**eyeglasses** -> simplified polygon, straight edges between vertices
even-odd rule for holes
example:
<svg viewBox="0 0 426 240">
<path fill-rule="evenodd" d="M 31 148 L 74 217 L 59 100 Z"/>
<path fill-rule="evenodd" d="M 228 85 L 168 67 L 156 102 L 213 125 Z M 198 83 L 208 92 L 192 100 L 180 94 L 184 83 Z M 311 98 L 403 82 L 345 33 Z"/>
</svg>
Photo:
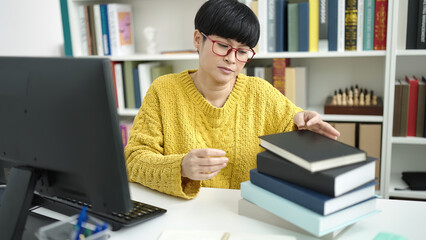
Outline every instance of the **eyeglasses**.
<svg viewBox="0 0 426 240">
<path fill-rule="evenodd" d="M 201 32 L 201 34 L 212 42 L 212 52 L 217 55 L 222 57 L 226 56 L 233 50 L 235 50 L 235 56 L 238 61 L 246 63 L 250 61 L 251 61 L 255 54 L 254 50 L 250 48 L 235 48 L 226 43 L 219 41 L 213 40 L 210 38 L 205 34 Z"/>
</svg>

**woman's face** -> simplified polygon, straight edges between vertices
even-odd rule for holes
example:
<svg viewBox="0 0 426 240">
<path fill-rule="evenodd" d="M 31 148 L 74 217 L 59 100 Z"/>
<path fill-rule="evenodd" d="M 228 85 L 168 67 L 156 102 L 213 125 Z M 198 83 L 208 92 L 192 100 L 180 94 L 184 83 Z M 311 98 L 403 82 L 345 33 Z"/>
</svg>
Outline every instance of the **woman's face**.
<svg viewBox="0 0 426 240">
<path fill-rule="evenodd" d="M 248 48 L 247 46 L 240 43 L 234 40 L 230 39 L 223 38 L 215 35 L 209 35 L 203 42 L 203 35 L 197 30 L 194 35 L 194 46 L 198 49 L 199 53 L 199 71 L 200 71 L 214 81 L 220 84 L 224 84 L 235 80 L 237 76 L 241 71 L 246 64 L 237 60 L 234 49 L 226 56 L 219 56 L 213 53 L 212 49 L 213 43 L 211 40 L 215 41 L 219 41 L 227 44 L 235 48 Z"/>
</svg>

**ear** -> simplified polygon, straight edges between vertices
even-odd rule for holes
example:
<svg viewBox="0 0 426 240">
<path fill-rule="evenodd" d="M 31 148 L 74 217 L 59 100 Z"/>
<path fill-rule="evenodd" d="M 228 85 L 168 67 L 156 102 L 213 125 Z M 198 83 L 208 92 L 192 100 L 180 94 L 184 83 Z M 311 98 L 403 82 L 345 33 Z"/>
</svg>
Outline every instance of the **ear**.
<svg viewBox="0 0 426 240">
<path fill-rule="evenodd" d="M 194 32 L 194 37 L 193 42 L 194 46 L 197 50 L 197 53 L 200 49 L 201 45 L 203 41 L 203 37 L 201 33 L 197 28 Z"/>
</svg>

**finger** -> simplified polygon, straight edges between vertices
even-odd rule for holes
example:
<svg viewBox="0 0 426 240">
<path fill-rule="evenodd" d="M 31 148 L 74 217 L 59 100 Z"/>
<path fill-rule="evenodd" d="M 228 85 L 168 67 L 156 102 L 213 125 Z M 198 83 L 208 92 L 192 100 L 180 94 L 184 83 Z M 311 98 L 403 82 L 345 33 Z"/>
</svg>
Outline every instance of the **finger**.
<svg viewBox="0 0 426 240">
<path fill-rule="evenodd" d="M 227 164 L 226 163 L 222 163 L 224 164 L 220 164 L 211 166 L 200 166 L 199 171 L 200 172 L 205 173 L 209 173 L 219 171 L 223 168 L 226 167 Z"/>
<path fill-rule="evenodd" d="M 217 171 L 209 173 L 201 173 L 199 177 L 202 178 L 199 180 L 207 180 L 212 178 L 216 176 L 220 171 L 220 170 Z"/>
<path fill-rule="evenodd" d="M 205 148 L 203 149 L 199 149 L 193 150 L 195 155 L 195 156 L 203 158 L 204 157 L 208 157 L 213 156 L 218 157 L 225 156 L 226 152 L 220 149 L 209 148 Z"/>
<path fill-rule="evenodd" d="M 202 166 L 220 165 L 221 164 L 226 163 L 230 160 L 226 157 L 209 157 L 207 158 L 199 158 L 199 165 Z"/>
<path fill-rule="evenodd" d="M 305 123 L 304 114 L 306 113 L 302 112 L 300 112 L 295 115 L 293 120 L 297 127 L 300 129 L 304 127 L 305 127 Z"/>
<path fill-rule="evenodd" d="M 316 124 L 318 124 L 322 122 L 321 117 L 319 114 L 314 114 L 310 114 L 310 118 L 311 117 L 306 124 L 308 128 L 309 127 L 310 127 Z M 313 117 L 311 116 L 313 115 Z"/>
</svg>

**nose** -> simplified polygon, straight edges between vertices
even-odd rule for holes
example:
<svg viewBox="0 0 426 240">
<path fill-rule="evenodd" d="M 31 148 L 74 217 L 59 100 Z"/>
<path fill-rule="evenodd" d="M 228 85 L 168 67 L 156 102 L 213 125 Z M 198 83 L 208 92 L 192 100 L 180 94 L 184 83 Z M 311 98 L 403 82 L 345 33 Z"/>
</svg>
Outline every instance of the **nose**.
<svg viewBox="0 0 426 240">
<path fill-rule="evenodd" d="M 228 53 L 224 58 L 224 60 L 230 63 L 235 63 L 236 61 L 236 59 L 237 49 L 232 48 L 230 49 L 229 49 Z"/>
</svg>

